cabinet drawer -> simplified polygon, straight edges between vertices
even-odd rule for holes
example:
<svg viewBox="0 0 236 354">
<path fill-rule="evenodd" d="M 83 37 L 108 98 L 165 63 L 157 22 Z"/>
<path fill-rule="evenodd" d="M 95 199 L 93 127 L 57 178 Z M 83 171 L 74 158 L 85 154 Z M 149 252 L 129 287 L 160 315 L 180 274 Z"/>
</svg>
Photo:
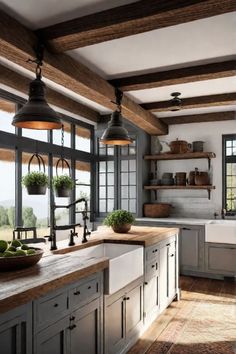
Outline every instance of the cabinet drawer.
<svg viewBox="0 0 236 354">
<path fill-rule="evenodd" d="M 76 287 L 70 290 L 69 296 L 70 308 L 71 309 L 72 309 L 90 302 L 100 296 L 101 292 L 101 280 L 98 278 L 96 278 L 82 284 L 80 284 Z"/>
<path fill-rule="evenodd" d="M 150 278 L 154 276 L 158 273 L 159 269 L 158 260 L 154 259 L 156 260 L 154 260 L 150 262 L 146 263 L 145 268 L 145 278 Z"/>
<path fill-rule="evenodd" d="M 148 262 L 152 260 L 157 258 L 159 254 L 159 250 L 158 245 L 153 245 L 155 246 L 148 247 L 145 251 L 145 261 Z"/>
<path fill-rule="evenodd" d="M 36 321 L 36 325 L 37 329 L 43 328 L 61 318 L 68 310 L 68 298 L 66 290 L 65 292 L 58 293 L 53 296 L 49 298 L 48 296 L 41 299 L 35 302 Z"/>
</svg>

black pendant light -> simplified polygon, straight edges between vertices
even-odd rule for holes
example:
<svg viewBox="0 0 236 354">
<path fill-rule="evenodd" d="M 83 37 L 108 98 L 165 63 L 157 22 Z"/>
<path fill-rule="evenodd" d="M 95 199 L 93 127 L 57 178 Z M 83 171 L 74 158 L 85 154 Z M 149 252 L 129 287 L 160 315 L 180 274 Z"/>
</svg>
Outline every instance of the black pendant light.
<svg viewBox="0 0 236 354">
<path fill-rule="evenodd" d="M 62 127 L 62 123 L 59 114 L 52 109 L 48 104 L 45 98 L 45 90 L 46 86 L 41 79 L 42 53 L 42 45 L 41 47 L 41 51 L 36 52 L 37 57 L 33 62 L 37 64 L 36 67 L 36 79 L 31 82 L 30 84 L 28 101 L 26 103 L 15 115 L 12 122 L 12 125 L 21 128 L 44 130 L 59 129 Z M 33 60 L 28 60 L 31 62 Z"/>
<path fill-rule="evenodd" d="M 171 105 L 170 110 L 173 111 L 177 111 L 181 109 L 182 101 L 180 97 L 178 97 L 182 94 L 178 92 L 175 92 L 171 93 L 171 96 L 173 97 L 170 101 Z"/>
<path fill-rule="evenodd" d="M 101 142 L 105 144 L 114 145 L 126 145 L 132 143 L 132 139 L 129 137 L 127 129 L 123 127 L 123 119 L 121 113 L 121 103 L 123 95 L 123 94 L 120 90 L 116 89 L 115 93 L 116 97 L 116 102 L 117 108 L 115 112 L 113 112 L 111 116 L 111 120 L 109 121 L 107 129 L 104 132 L 101 138 Z"/>
</svg>

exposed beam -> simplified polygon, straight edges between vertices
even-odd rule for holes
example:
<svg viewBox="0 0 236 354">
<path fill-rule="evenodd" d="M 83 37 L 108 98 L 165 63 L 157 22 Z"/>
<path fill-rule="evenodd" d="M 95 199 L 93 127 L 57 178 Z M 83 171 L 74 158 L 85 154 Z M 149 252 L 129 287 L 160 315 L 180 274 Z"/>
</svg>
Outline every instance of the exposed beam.
<svg viewBox="0 0 236 354">
<path fill-rule="evenodd" d="M 218 106 L 231 105 L 236 104 L 236 93 L 227 93 L 225 94 L 212 95 L 186 98 L 182 98 L 182 102 L 181 109 L 185 109 L 198 108 L 205 107 Z M 168 101 L 164 101 L 147 103 L 141 105 L 143 108 L 148 110 L 152 112 L 158 112 L 169 111 L 171 107 L 171 103 L 169 99 Z"/>
<path fill-rule="evenodd" d="M 218 112 L 202 114 L 188 115 L 178 116 L 174 116 L 166 118 L 162 118 L 163 121 L 168 125 L 179 124 L 194 123 L 211 122 L 222 121 L 231 120 L 235 120 L 236 118 L 236 113 L 233 111 L 228 111 L 226 112 Z"/>
<path fill-rule="evenodd" d="M 13 103 L 4 99 L 1 99 L 0 97 L 0 111 L 3 111 L 9 113 L 15 113 L 16 107 L 17 106 Z M 1 67 L 0 69 L 1 71 Z"/>
<path fill-rule="evenodd" d="M 73 91 L 74 92 L 100 104 L 105 107 L 113 110 L 116 106 L 111 101 L 115 101 L 115 89 L 105 80 L 82 64 L 64 54 L 58 55 L 52 54 L 45 50 L 44 57 L 43 75 L 48 79 Z M 24 27 L 18 22 L 4 13 L 0 11 L 0 55 L 9 60 L 29 70 L 34 70 L 31 64 L 27 62 L 27 58 L 35 56 L 33 49 L 36 42 L 36 38 L 35 34 Z M 122 102 L 123 114 L 126 118 L 150 134 L 166 134 L 168 131 L 168 127 L 152 114 L 144 109 L 129 98 L 124 95 Z"/>
<path fill-rule="evenodd" d="M 236 60 L 232 60 L 230 61 L 220 62 L 189 67 L 145 74 L 115 79 L 110 81 L 111 84 L 120 88 L 124 91 L 140 90 L 172 85 L 180 84 L 198 81 L 208 80 L 222 78 L 236 75 Z"/>
<path fill-rule="evenodd" d="M 40 32 L 49 43 L 50 47 L 57 52 L 61 52 L 102 42 L 132 35 L 144 32 L 171 26 L 222 14 L 236 10 L 236 4 L 235 0 L 143 0 L 129 4 L 71 20 L 53 25 L 43 29 Z"/>
<path fill-rule="evenodd" d="M 99 113 L 90 108 L 59 93 L 47 87 L 46 94 L 47 99 L 48 103 L 56 106 L 72 113 L 83 117 L 94 122 L 98 121 L 100 116 Z M 0 83 L 19 91 L 23 93 L 28 95 L 29 87 L 31 80 L 5 67 L 0 64 Z"/>
</svg>

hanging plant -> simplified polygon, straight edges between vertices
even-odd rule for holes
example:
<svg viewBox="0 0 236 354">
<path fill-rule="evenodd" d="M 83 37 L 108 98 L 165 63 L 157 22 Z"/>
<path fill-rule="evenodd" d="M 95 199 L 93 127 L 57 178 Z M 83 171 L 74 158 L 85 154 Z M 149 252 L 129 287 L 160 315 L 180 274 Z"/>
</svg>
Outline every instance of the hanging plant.
<svg viewBox="0 0 236 354">
<path fill-rule="evenodd" d="M 48 184 L 48 178 L 46 174 L 45 173 L 45 166 L 43 158 L 38 154 L 36 153 L 37 154 L 33 154 L 29 161 L 28 168 L 28 174 L 22 177 L 22 185 L 24 185 L 27 189 L 28 194 L 31 195 L 45 195 Z M 39 171 L 35 171 L 31 172 L 30 169 L 32 161 L 35 157 L 38 161 Z M 43 167 L 43 173 L 41 170 L 41 164 Z"/>
<path fill-rule="evenodd" d="M 56 193 L 57 198 L 58 197 L 70 197 L 71 193 L 72 190 L 74 186 L 74 182 L 70 175 L 70 167 L 68 163 L 64 158 L 60 158 L 57 162 L 56 169 L 56 175 L 53 179 L 52 183 Z M 69 175 L 58 175 L 58 169 L 60 162 L 62 165 L 62 171 L 63 169 L 65 164 L 69 171 Z"/>
</svg>

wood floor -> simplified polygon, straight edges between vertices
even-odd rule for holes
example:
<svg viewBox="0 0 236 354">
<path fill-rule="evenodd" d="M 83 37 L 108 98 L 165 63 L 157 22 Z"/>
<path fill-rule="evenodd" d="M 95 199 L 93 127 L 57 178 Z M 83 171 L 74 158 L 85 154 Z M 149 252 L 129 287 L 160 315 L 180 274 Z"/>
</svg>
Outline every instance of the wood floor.
<svg viewBox="0 0 236 354">
<path fill-rule="evenodd" d="M 178 302 L 173 302 L 157 320 L 152 325 L 144 334 L 128 354 L 188 354 L 236 354 L 236 283 L 228 281 L 214 280 L 201 278 L 181 277 L 180 285 L 181 289 L 181 300 Z"/>
</svg>

